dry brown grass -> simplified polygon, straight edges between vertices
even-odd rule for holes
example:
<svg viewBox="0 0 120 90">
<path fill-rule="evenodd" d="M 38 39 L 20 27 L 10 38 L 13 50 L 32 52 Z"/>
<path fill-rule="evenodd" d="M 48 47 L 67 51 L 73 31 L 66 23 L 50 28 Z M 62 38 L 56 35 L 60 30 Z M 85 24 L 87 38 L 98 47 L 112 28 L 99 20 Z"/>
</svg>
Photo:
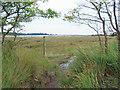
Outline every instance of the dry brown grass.
<svg viewBox="0 0 120 90">
<path fill-rule="evenodd" d="M 46 38 L 46 57 L 47 57 L 51 60 L 58 61 L 63 59 L 63 57 L 68 56 L 74 56 L 76 52 L 76 49 L 80 48 L 79 47 L 83 48 L 87 48 L 85 49 L 97 46 L 99 47 L 99 41 L 97 36 L 49 36 L 47 37 Z M 19 44 L 22 47 L 29 49 L 33 49 L 40 54 L 42 54 L 43 50 L 43 37 L 18 37 L 16 42 L 20 41 Z M 108 40 L 112 40 L 111 41 L 115 39 L 117 37 L 108 37 Z M 104 37 L 101 37 L 102 41 L 103 45 L 104 43 Z M 14 38 L 9 38 L 12 39 Z"/>
</svg>

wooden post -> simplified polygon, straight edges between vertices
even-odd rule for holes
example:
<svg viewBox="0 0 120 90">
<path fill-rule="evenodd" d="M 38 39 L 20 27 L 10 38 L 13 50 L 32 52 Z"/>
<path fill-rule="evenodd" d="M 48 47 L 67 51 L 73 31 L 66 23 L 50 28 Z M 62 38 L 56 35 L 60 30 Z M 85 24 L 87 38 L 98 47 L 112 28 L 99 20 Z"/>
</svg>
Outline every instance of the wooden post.
<svg viewBox="0 0 120 90">
<path fill-rule="evenodd" d="M 46 47 L 45 36 L 43 36 L 43 55 L 45 58 L 45 51 Z"/>
</svg>

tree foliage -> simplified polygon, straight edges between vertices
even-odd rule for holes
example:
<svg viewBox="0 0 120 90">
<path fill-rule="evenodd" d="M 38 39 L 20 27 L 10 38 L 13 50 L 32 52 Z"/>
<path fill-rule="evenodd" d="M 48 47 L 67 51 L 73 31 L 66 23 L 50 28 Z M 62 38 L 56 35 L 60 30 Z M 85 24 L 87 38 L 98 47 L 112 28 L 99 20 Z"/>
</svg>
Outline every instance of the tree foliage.
<svg viewBox="0 0 120 90">
<path fill-rule="evenodd" d="M 37 2 L 3 2 L 0 4 L 1 8 L 1 11 L 0 9 L 1 15 L 1 31 L 4 39 L 5 35 L 6 35 L 16 27 L 16 26 L 20 26 L 20 23 L 23 22 L 28 22 L 32 21 L 35 16 L 38 17 L 49 18 L 58 17 L 58 13 L 57 13 L 49 8 L 50 9 L 46 10 L 39 9 L 39 4 L 38 6 Z M 43 0 L 44 3 L 47 0 Z"/>
<path fill-rule="evenodd" d="M 87 23 L 90 22 L 89 25 L 91 22 L 95 22 L 102 23 L 103 19 L 106 23 L 106 26 L 113 27 L 111 28 L 117 32 L 119 32 L 118 29 L 118 17 L 117 19 L 118 15 L 117 13 L 118 9 L 118 0 L 85 0 L 85 2 L 82 2 L 78 3 L 78 7 L 73 9 L 73 10 L 70 11 L 66 14 L 65 15 L 64 20 L 66 21 L 78 23 L 83 24 L 85 24 L 87 20 Z"/>
<path fill-rule="evenodd" d="M 88 26 L 96 31 L 94 28 L 94 23 L 102 24 L 101 25 L 105 38 L 105 51 L 107 54 L 107 33 L 106 33 L 109 29 L 109 28 L 113 27 L 111 28 L 114 29 L 109 31 L 117 31 L 115 32 L 119 33 L 118 26 L 118 20 L 117 16 L 118 17 L 117 13 L 118 9 L 118 5 L 116 4 L 118 4 L 117 0 L 85 0 L 85 2 L 84 3 L 80 2 L 78 7 L 68 12 L 69 13 L 65 15 L 64 20 L 66 21 L 78 23 L 88 25 Z"/>
</svg>

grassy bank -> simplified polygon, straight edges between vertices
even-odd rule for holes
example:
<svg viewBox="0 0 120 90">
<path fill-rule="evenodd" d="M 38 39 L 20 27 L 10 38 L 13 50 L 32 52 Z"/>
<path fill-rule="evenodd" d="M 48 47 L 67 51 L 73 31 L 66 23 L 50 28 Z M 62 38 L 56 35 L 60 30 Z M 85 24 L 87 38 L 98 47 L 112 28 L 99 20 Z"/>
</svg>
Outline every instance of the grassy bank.
<svg viewBox="0 0 120 90">
<path fill-rule="evenodd" d="M 116 37 L 108 37 L 109 45 L 109 47 L 108 56 L 105 55 L 104 51 L 102 51 L 99 45 L 99 42 L 97 37 L 86 36 L 82 37 L 73 37 L 65 36 L 61 37 L 49 36 L 51 37 L 46 37 L 46 56 L 44 59 L 43 54 L 43 38 L 41 37 L 26 37 L 24 38 L 18 37 L 16 41 L 12 42 L 13 38 L 7 38 L 7 39 L 3 47 L 2 56 L 2 64 L 3 68 L 2 72 L 3 80 L 3 88 L 11 87 L 12 89 L 13 87 L 17 88 L 21 87 L 22 88 L 34 88 L 49 87 L 52 85 L 48 84 L 52 81 L 56 81 L 51 84 L 54 86 L 57 87 L 82 87 L 86 88 L 95 87 L 106 87 L 106 85 L 101 83 L 106 80 L 102 80 L 104 79 L 108 80 L 110 76 L 111 78 L 116 80 L 116 78 L 118 67 L 116 63 L 117 61 L 117 52 Z M 71 68 L 66 71 L 68 72 L 63 73 L 59 68 L 59 64 L 64 63 L 66 63 L 69 58 L 64 58 L 67 56 L 77 56 L 77 59 L 71 64 Z M 114 72 L 113 76 L 109 75 L 109 77 L 103 77 L 106 69 L 109 72 Z M 102 37 L 102 43 L 104 46 L 104 37 Z M 60 81 L 58 83 L 57 80 L 58 80 Z"/>
</svg>

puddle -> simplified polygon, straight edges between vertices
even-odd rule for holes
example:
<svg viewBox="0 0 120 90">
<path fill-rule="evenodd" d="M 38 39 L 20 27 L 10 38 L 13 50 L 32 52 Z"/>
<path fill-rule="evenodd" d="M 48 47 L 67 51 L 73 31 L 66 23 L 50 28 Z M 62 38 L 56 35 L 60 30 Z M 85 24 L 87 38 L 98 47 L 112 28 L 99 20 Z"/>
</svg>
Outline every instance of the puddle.
<svg viewBox="0 0 120 90">
<path fill-rule="evenodd" d="M 69 60 L 67 63 L 61 64 L 60 65 L 61 68 L 66 69 L 70 66 L 68 65 L 73 62 L 73 60 Z"/>
<path fill-rule="evenodd" d="M 76 56 L 74 56 L 70 58 L 72 59 L 67 61 L 69 62 L 61 64 L 60 63 L 60 68 L 63 69 L 68 69 L 70 64 L 70 62 L 71 64 Z"/>
</svg>

